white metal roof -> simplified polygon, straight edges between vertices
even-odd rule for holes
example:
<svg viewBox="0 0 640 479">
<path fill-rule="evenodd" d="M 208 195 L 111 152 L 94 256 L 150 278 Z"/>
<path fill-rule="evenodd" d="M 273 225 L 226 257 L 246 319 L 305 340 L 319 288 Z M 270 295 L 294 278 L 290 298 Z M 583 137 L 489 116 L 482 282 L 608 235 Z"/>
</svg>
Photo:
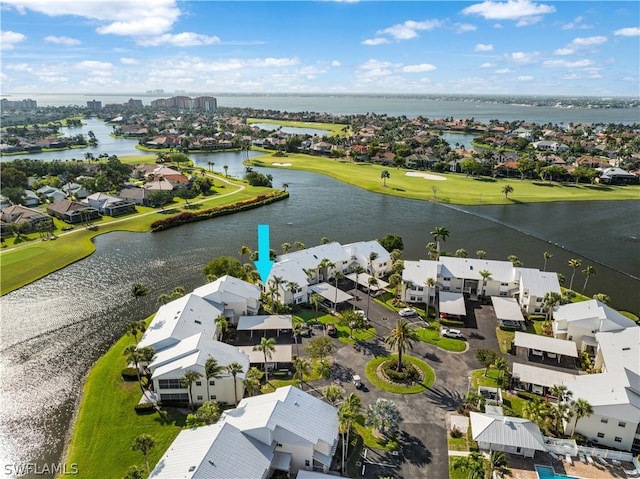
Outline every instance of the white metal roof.
<svg viewBox="0 0 640 479">
<path fill-rule="evenodd" d="M 514 268 L 511 262 L 507 261 L 502 261 L 471 258 L 464 258 L 443 256 L 438 260 L 441 264 L 440 275 L 444 277 L 451 277 L 463 279 L 474 279 L 481 280 L 483 279 L 479 272 L 485 270 L 490 272 L 493 280 L 507 283 L 515 281 L 515 275 Z"/>
<path fill-rule="evenodd" d="M 269 330 L 292 329 L 292 315 L 256 315 L 254 316 L 240 316 L 238 321 L 237 330 Z"/>
<path fill-rule="evenodd" d="M 337 477 L 334 475 L 326 474 L 318 472 L 301 469 L 297 474 L 296 479 L 334 479 Z"/>
<path fill-rule="evenodd" d="M 341 290 L 336 288 L 328 283 L 325 282 L 310 286 L 311 291 L 315 293 L 319 294 L 332 303 L 342 303 L 353 299 L 353 296 Z"/>
<path fill-rule="evenodd" d="M 516 275 L 519 275 L 522 289 L 524 291 L 528 291 L 530 296 L 540 297 L 544 297 L 546 293 L 553 292 L 561 294 L 560 284 L 559 283 L 557 273 L 553 272 L 544 272 L 537 269 L 529 268 L 517 268 Z"/>
<path fill-rule="evenodd" d="M 515 335 L 514 345 L 518 347 L 523 347 L 562 355 L 570 357 L 578 357 L 576 342 L 560 339 L 517 331 Z"/>
<path fill-rule="evenodd" d="M 439 291 L 439 309 L 440 313 L 444 313 L 454 315 L 462 316 L 466 316 L 466 310 L 463 293 L 458 293 L 443 291 Z"/>
<path fill-rule="evenodd" d="M 292 345 L 274 345 L 275 349 L 271 354 L 271 359 L 267 360 L 270 362 L 287 363 L 292 361 Z M 264 354 L 260 351 L 254 351 L 252 346 L 239 346 L 238 349 L 242 352 L 246 353 L 249 357 L 250 364 L 264 364 Z"/>
<path fill-rule="evenodd" d="M 575 379 L 575 375 L 545 368 L 538 367 L 527 364 L 515 363 L 513 365 L 512 373 L 513 377 L 518 379 L 522 382 L 548 387 L 552 387 L 557 385 L 561 385 L 570 383 Z"/>
<path fill-rule="evenodd" d="M 575 323 L 579 322 L 586 327 L 591 326 L 589 329 L 595 329 L 600 332 L 613 331 L 634 327 L 636 327 L 636 323 L 598 300 L 593 299 L 586 301 L 561 305 L 555 308 L 553 314 L 554 321 L 563 321 L 569 323 Z"/>
<path fill-rule="evenodd" d="M 438 274 L 438 262 L 435 261 L 423 260 L 416 261 L 404 260 L 404 268 L 402 272 L 402 280 L 406 283 L 410 282 L 415 286 L 424 287 L 427 279 L 430 278 L 437 280 Z"/>
<path fill-rule="evenodd" d="M 389 252 L 376 240 L 372 240 L 370 241 L 363 241 L 351 243 L 344 245 L 343 248 L 347 255 L 349 257 L 356 260 L 360 265 L 364 267 L 369 264 L 371 252 L 377 254 L 377 258 L 373 262 L 374 270 L 379 270 L 383 265 L 391 260 Z"/>
<path fill-rule="evenodd" d="M 491 299 L 495 314 L 498 320 L 521 321 L 526 321 L 523 315 L 517 300 L 514 298 L 492 296 Z"/>
<path fill-rule="evenodd" d="M 308 285 L 308 277 L 298 262 L 292 260 L 278 261 L 274 264 L 267 281 L 268 283 L 275 276 L 283 278 L 288 281 L 292 281 L 298 283 L 298 286 L 303 287 Z"/>
<path fill-rule="evenodd" d="M 494 415 L 471 412 L 470 417 L 472 432 L 472 436 L 475 441 L 493 444 L 498 444 L 529 449 L 545 451 L 544 439 L 537 425 L 530 421 L 516 417 Z"/>
<path fill-rule="evenodd" d="M 209 301 L 220 303 L 227 302 L 223 299 L 225 294 L 230 294 L 236 297 L 258 301 L 260 297 L 260 290 L 259 286 L 247 282 L 231 276 L 225 275 L 212 282 L 206 284 L 194 290 L 193 294 L 200 296 Z"/>
<path fill-rule="evenodd" d="M 336 242 L 319 245 L 314 247 L 284 254 L 277 257 L 278 261 L 294 260 L 304 269 L 316 269 L 319 263 L 325 258 L 334 263 L 341 262 L 346 262 L 348 259 L 347 255 L 342 246 Z"/>
<path fill-rule="evenodd" d="M 376 277 L 377 285 L 369 286 L 369 279 L 374 277 L 367 273 L 361 273 L 357 275 L 358 279 L 358 284 L 366 288 L 370 287 L 372 291 L 378 291 L 384 289 L 388 287 L 389 283 L 377 278 Z M 356 273 L 352 273 L 345 276 L 350 280 L 356 282 Z"/>
</svg>

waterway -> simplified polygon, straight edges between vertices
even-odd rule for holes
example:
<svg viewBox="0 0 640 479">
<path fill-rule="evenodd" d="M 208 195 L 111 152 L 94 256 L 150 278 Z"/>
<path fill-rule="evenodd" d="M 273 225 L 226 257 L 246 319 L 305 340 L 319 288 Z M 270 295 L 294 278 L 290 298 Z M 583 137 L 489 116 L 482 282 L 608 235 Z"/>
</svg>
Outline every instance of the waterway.
<svg viewBox="0 0 640 479">
<path fill-rule="evenodd" d="M 270 223 L 272 245 L 276 248 L 283 242 L 303 241 L 308 246 L 317 245 L 323 235 L 342 243 L 381 237 L 389 232 L 403 236 L 407 259 L 425 258 L 429 232 L 436 226 L 446 226 L 452 234 L 443 245 L 447 251 L 465 248 L 472 254 L 482 248 L 492 259 L 504 259 L 514 253 L 527 266 L 542 268 L 544 250 L 553 254 L 547 267 L 570 278 L 571 271 L 567 264 L 570 258 L 583 258 L 583 264 L 594 264 L 598 274 L 590 279 L 586 293 L 607 292 L 615 306 L 639 312 L 638 205 L 635 201 L 543 204 L 461 208 L 371 193 L 321 175 L 283 169 L 269 169 L 276 187 L 288 182 L 290 199 L 258 209 L 157 233 L 113 233 L 95 238 L 97 252 L 85 259 L 3 297 L 0 337 L 0 402 L 4 414 L 0 415 L 0 465 L 26 461 L 55 462 L 59 460 L 83 378 L 90 367 L 124 331 L 127 322 L 145 317 L 156 309 L 155 298 L 179 285 L 189 290 L 203 283 L 202 267 L 213 258 L 222 254 L 237 255 L 242 244 L 256 249 L 256 224 Z M 244 172 L 241 155 L 225 153 L 224 159 L 219 154 L 193 155 L 195 162 L 203 166 L 214 160 L 219 171 L 227 163 L 230 175 L 239 176 Z M 130 285 L 138 281 L 151 287 L 150 295 L 135 303 L 129 296 Z M 89 125 L 101 142 L 98 150 L 114 154 L 98 125 Z M 584 278 L 579 272 L 573 287 L 581 289 Z M 124 155 L 135 152 L 129 139 L 129 149 L 115 154 Z"/>
</svg>

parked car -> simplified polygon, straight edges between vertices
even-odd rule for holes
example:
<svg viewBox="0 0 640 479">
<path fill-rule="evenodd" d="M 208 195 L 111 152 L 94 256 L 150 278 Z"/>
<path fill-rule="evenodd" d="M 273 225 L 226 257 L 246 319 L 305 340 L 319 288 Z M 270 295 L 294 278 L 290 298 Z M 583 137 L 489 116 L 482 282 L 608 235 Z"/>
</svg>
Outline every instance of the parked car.
<svg viewBox="0 0 640 479">
<path fill-rule="evenodd" d="M 361 389 L 363 388 L 363 384 L 359 375 L 354 375 L 352 380 L 354 385 L 356 389 Z"/>
<path fill-rule="evenodd" d="M 399 309 L 398 314 L 403 317 L 408 317 L 417 316 L 417 312 L 412 308 L 404 308 L 400 310 Z"/>
<path fill-rule="evenodd" d="M 301 326 L 300 332 L 300 336 L 309 337 L 312 335 L 312 331 L 311 326 L 307 323 L 302 323 Z"/>
<path fill-rule="evenodd" d="M 461 331 L 460 331 L 456 329 L 450 329 L 446 328 L 442 330 L 441 335 L 444 337 L 450 338 L 463 339 L 464 337 Z"/>
<path fill-rule="evenodd" d="M 327 324 L 327 334 L 332 337 L 336 337 L 337 335 L 337 330 L 335 326 L 333 324 L 329 324 L 328 326 Z"/>
</svg>

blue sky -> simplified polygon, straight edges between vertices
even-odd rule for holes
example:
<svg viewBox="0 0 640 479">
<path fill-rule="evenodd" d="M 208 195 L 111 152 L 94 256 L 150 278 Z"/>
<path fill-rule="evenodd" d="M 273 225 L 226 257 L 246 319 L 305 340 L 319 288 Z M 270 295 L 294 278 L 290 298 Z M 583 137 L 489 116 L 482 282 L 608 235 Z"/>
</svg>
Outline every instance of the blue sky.
<svg viewBox="0 0 640 479">
<path fill-rule="evenodd" d="M 1 0 L 1 92 L 132 93 L 161 88 L 170 93 L 175 91 L 223 93 L 240 92 L 317 93 L 421 93 L 640 96 L 640 2 L 581 1 L 487 0 L 478 2 L 434 1 L 389 2 L 381 1 L 281 1 L 246 2 L 151 0 Z"/>
</svg>

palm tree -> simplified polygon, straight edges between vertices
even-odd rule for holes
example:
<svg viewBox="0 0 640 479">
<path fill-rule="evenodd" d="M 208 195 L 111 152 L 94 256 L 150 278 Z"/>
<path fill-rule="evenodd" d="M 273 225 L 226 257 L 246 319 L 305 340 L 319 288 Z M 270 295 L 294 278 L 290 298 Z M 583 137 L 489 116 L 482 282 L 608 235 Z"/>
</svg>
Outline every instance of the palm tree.
<svg viewBox="0 0 640 479">
<path fill-rule="evenodd" d="M 228 170 L 229 166 L 228 165 L 224 165 L 223 168 L 225 172 L 225 177 L 228 177 Z"/>
<path fill-rule="evenodd" d="M 471 452 L 468 456 L 456 457 L 453 463 L 452 468 L 455 470 L 461 470 L 467 473 L 466 479 L 485 479 L 485 461 L 483 455 L 478 452 Z"/>
<path fill-rule="evenodd" d="M 359 282 L 358 284 L 359 275 L 365 273 L 366 271 L 362 266 L 358 265 L 356 265 L 353 269 L 353 271 L 355 275 L 355 296 L 356 300 L 358 300 L 358 296 Z"/>
<path fill-rule="evenodd" d="M 272 353 L 275 351 L 276 341 L 274 338 L 270 338 L 262 337 L 260 344 L 254 346 L 252 350 L 262 352 L 264 357 L 264 368 L 266 380 L 268 383 L 268 373 L 267 364 L 268 360 L 272 358 Z"/>
<path fill-rule="evenodd" d="M 425 284 L 426 288 L 425 292 L 426 300 L 426 307 L 425 312 L 426 310 L 426 316 L 429 317 L 430 297 L 431 297 L 430 293 L 432 288 L 437 285 L 436 284 L 436 280 L 434 278 L 430 277 L 426 279 Z"/>
<path fill-rule="evenodd" d="M 287 281 L 287 287 L 288 291 L 292 294 L 292 301 L 295 305 L 295 294 L 298 290 L 299 289 L 299 285 L 297 282 L 293 281 Z"/>
<path fill-rule="evenodd" d="M 210 384 L 210 379 L 217 379 L 221 377 L 225 367 L 218 364 L 217 360 L 213 357 L 209 357 L 205 363 L 205 375 L 207 382 L 207 401 L 211 400 L 209 388 Z"/>
<path fill-rule="evenodd" d="M 276 297 L 278 301 L 279 303 L 280 301 L 280 287 L 284 282 L 284 281 L 283 277 L 279 277 L 274 274 L 271 278 L 271 281 L 274 285 Z"/>
<path fill-rule="evenodd" d="M 141 434 L 135 438 L 130 448 L 134 451 L 140 451 L 145 459 L 148 474 L 150 473 L 150 469 L 149 465 L 148 456 L 149 451 L 155 446 L 155 440 L 151 435 L 147 434 Z"/>
<path fill-rule="evenodd" d="M 248 246 L 244 245 L 242 245 L 240 250 L 240 254 L 242 259 L 243 264 L 245 255 L 247 256 L 251 255 L 252 251 Z"/>
<path fill-rule="evenodd" d="M 468 257 L 468 253 L 466 249 L 460 248 L 455 251 L 455 256 L 457 257 L 466 258 Z"/>
<path fill-rule="evenodd" d="M 286 192 L 289 186 L 289 184 L 285 182 L 285 183 L 282 184 L 283 191 L 285 191 Z"/>
<path fill-rule="evenodd" d="M 406 348 L 413 349 L 413 343 L 418 340 L 417 335 L 415 331 L 405 319 L 399 319 L 396 326 L 385 339 L 385 341 L 392 349 L 396 349 L 398 353 L 398 363 L 397 370 L 402 372 L 402 356 Z"/>
<path fill-rule="evenodd" d="M 237 390 L 237 375 L 244 372 L 242 365 L 235 361 L 225 366 L 225 368 L 228 374 L 232 375 L 234 383 L 234 389 L 235 405 L 239 404 L 238 403 Z"/>
<path fill-rule="evenodd" d="M 337 304 L 338 286 L 338 282 L 346 277 L 341 271 L 336 271 L 334 274 L 335 283 L 335 288 L 336 288 L 335 292 L 334 305 L 334 310 L 338 309 L 337 308 Z"/>
<path fill-rule="evenodd" d="M 373 428 L 383 435 L 393 436 L 397 430 L 401 417 L 400 412 L 395 402 L 383 398 L 379 398 L 372 404 L 368 408 L 365 424 Z"/>
<path fill-rule="evenodd" d="M 335 406 L 343 397 L 345 390 L 339 386 L 335 384 L 330 384 L 324 388 L 322 392 L 323 396 L 331 405 Z"/>
<path fill-rule="evenodd" d="M 144 284 L 140 283 L 135 283 L 131 288 L 130 292 L 132 297 L 137 301 L 140 298 L 147 295 L 149 292 L 149 290 Z"/>
<path fill-rule="evenodd" d="M 493 479 L 494 475 L 494 471 L 498 473 L 498 477 L 512 476 L 512 473 L 508 466 L 508 462 L 504 453 L 500 451 L 491 451 L 487 462 L 488 476 Z"/>
<path fill-rule="evenodd" d="M 562 299 L 562 295 L 560 293 L 552 292 L 547 292 L 544 297 L 543 302 L 543 307 L 546 313 L 546 320 L 549 321 L 552 316 L 553 308 L 560 303 Z"/>
<path fill-rule="evenodd" d="M 598 293 L 593 295 L 593 299 L 595 299 L 600 302 L 605 304 L 609 304 L 611 301 L 611 300 L 610 296 L 604 293 Z"/>
<path fill-rule="evenodd" d="M 389 275 L 389 287 L 393 289 L 394 291 L 394 298 L 397 298 L 400 287 L 402 283 L 402 278 L 400 274 L 396 273 Z"/>
<path fill-rule="evenodd" d="M 127 324 L 127 333 L 131 334 L 134 338 L 134 340 L 137 344 L 137 334 L 140 332 L 144 333 L 146 330 L 146 323 L 143 319 L 138 321 L 132 321 Z"/>
<path fill-rule="evenodd" d="M 558 399 L 558 401 L 563 403 L 568 402 L 566 401 L 572 397 L 572 393 L 567 386 L 563 385 L 553 385 L 549 390 L 550 395 Z"/>
<path fill-rule="evenodd" d="M 220 333 L 220 338 L 223 339 L 225 335 L 229 328 L 228 321 L 224 315 L 220 314 L 215 320 L 215 324 Z"/>
<path fill-rule="evenodd" d="M 386 187 L 386 180 L 390 178 L 390 174 L 388 170 L 383 170 L 380 175 L 381 179 L 383 179 L 383 186 Z"/>
<path fill-rule="evenodd" d="M 197 371 L 187 370 L 184 375 L 180 380 L 182 386 L 188 388 L 190 406 L 193 408 L 194 406 L 192 398 L 192 389 L 193 383 L 200 379 L 203 375 Z"/>
<path fill-rule="evenodd" d="M 320 240 L 320 244 L 327 244 L 331 241 L 329 237 L 323 236 Z"/>
<path fill-rule="evenodd" d="M 486 270 L 482 270 L 478 272 L 481 276 L 483 280 L 482 288 L 481 288 L 480 292 L 483 296 L 486 292 L 486 282 L 490 279 L 491 279 L 492 274 L 490 271 Z"/>
<path fill-rule="evenodd" d="M 243 381 L 243 385 L 249 396 L 253 396 L 259 392 L 260 388 L 260 381 L 262 374 L 256 367 L 251 367 L 247 372 L 246 377 Z"/>
<path fill-rule="evenodd" d="M 437 254 L 436 259 L 438 259 L 440 251 L 440 239 L 445 243 L 450 234 L 449 230 L 443 226 L 439 226 L 434 228 L 430 233 L 433 237 L 436 244 L 436 252 Z"/>
<path fill-rule="evenodd" d="M 367 308 L 366 313 L 368 318 L 369 312 L 370 299 L 371 295 L 370 294 L 372 285 L 373 286 L 377 286 L 378 284 L 378 280 L 374 277 L 369 277 L 368 280 L 367 302 Z"/>
<path fill-rule="evenodd" d="M 308 374 L 311 369 L 310 363 L 308 359 L 299 357 L 296 357 L 293 361 L 293 367 L 295 372 L 293 377 L 298 379 L 300 388 L 302 389 L 302 382 L 305 374 Z"/>
<path fill-rule="evenodd" d="M 283 254 L 285 254 L 289 253 L 292 247 L 291 243 L 286 242 L 281 245 L 281 246 Z"/>
<path fill-rule="evenodd" d="M 298 339 L 300 335 L 303 331 L 305 329 L 302 323 L 298 322 L 296 322 L 292 324 L 292 331 L 296 345 L 296 356 L 300 357 L 299 356 L 299 343 Z"/>
<path fill-rule="evenodd" d="M 369 256 L 369 273 L 371 276 L 375 276 L 375 271 L 373 266 L 373 262 L 378 258 L 378 254 L 375 252 L 371 252 Z"/>
<path fill-rule="evenodd" d="M 582 260 L 581 259 L 577 259 L 573 258 L 575 259 L 570 259 L 568 263 L 569 265 L 572 269 L 572 273 L 570 281 L 569 289 L 572 290 L 572 286 L 576 271 L 581 265 L 582 264 Z"/>
<path fill-rule="evenodd" d="M 505 199 L 508 199 L 508 195 L 514 191 L 514 189 L 511 185 L 507 184 L 508 185 L 503 186 L 501 192 L 505 195 Z"/>
<path fill-rule="evenodd" d="M 542 429 L 545 422 L 547 421 L 549 413 L 549 404 L 537 398 L 526 402 L 522 410 L 522 417 L 530 420 L 535 423 Z"/>
<path fill-rule="evenodd" d="M 427 243 L 426 247 L 428 254 L 428 258 L 432 260 L 437 258 L 438 253 L 437 244 L 434 242 L 431 242 Z"/>
<path fill-rule="evenodd" d="M 593 408 L 587 400 L 581 398 L 577 398 L 571 405 L 573 414 L 575 420 L 572 425 L 571 435 L 573 435 L 577 426 L 577 422 L 582 418 L 591 416 L 593 413 Z"/>
<path fill-rule="evenodd" d="M 543 253 L 544 262 L 543 271 L 546 271 L 547 265 L 547 261 L 553 257 L 554 256 L 552 253 L 545 251 Z"/>
<path fill-rule="evenodd" d="M 296 248 L 296 250 L 301 250 L 305 248 L 305 244 L 303 242 L 299 241 L 295 241 L 294 244 Z"/>
<path fill-rule="evenodd" d="M 505 371 L 509 371 L 508 370 L 509 365 L 508 362 L 505 358 L 497 355 L 493 363 L 492 367 L 500 372 L 500 380 L 499 382 L 501 385 L 505 383 L 504 382 L 503 380 Z"/>
<path fill-rule="evenodd" d="M 345 474 L 345 465 L 346 467 L 345 459 L 348 455 L 349 437 L 352 424 L 360 414 L 362 409 L 360 397 L 354 393 L 350 393 L 345 399 L 338 410 L 339 424 L 340 431 L 343 435 L 342 473 Z M 344 436 L 346 432 L 346 441 Z"/>
<path fill-rule="evenodd" d="M 486 258 L 487 254 L 487 252 L 483 250 L 477 250 L 476 252 L 476 256 L 478 259 L 482 259 Z"/>
<path fill-rule="evenodd" d="M 585 281 L 583 287 L 583 293 L 585 292 L 588 282 L 590 276 L 594 276 L 597 275 L 596 269 L 591 265 L 587 265 L 585 269 L 581 271 L 585 276 Z"/>
<path fill-rule="evenodd" d="M 309 300 L 310 304 L 314 306 L 315 312 L 315 321 L 317 324 L 318 320 L 318 311 L 319 307 L 323 300 L 323 296 L 317 293 L 313 293 L 310 297 Z"/>
</svg>

